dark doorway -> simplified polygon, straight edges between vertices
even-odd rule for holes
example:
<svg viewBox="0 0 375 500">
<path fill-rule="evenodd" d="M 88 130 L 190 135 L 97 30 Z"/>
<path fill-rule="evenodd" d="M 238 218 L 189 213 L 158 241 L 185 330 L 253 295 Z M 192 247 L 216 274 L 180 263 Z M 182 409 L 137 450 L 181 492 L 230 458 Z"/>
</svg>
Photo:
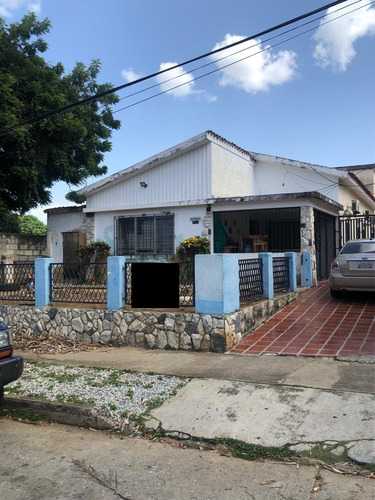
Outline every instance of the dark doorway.
<svg viewBox="0 0 375 500">
<path fill-rule="evenodd" d="M 317 281 L 328 279 L 330 270 L 330 265 L 336 254 L 336 246 L 335 242 L 336 238 L 335 225 L 335 217 L 320 211 L 314 209 L 314 218 L 315 242 L 316 254 L 317 276 Z"/>
<path fill-rule="evenodd" d="M 62 232 L 63 238 L 63 263 L 73 263 L 78 262 L 79 236 L 79 232 Z"/>
</svg>

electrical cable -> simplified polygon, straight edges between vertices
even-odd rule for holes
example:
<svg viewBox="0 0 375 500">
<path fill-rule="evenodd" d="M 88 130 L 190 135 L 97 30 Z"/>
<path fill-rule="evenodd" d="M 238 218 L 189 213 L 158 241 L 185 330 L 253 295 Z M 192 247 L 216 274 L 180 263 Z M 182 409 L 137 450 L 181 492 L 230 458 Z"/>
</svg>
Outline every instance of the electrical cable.
<svg viewBox="0 0 375 500">
<path fill-rule="evenodd" d="M 135 102 L 129 105 L 113 111 L 113 114 L 130 108 L 177 89 L 183 86 L 196 81 L 210 75 L 250 58 L 269 50 L 270 50 L 286 42 L 292 40 L 309 32 L 313 31 L 317 28 L 315 26 L 311 28 L 279 42 L 271 46 L 266 47 L 253 54 L 249 55 L 208 72 L 165 90 L 148 97 Z M 128 98 L 164 84 L 187 74 L 187 72 L 185 72 L 172 78 L 146 88 L 124 97 L 120 100 Z M 320 24 L 323 25 L 330 23 L 355 11 L 363 8 L 375 2 L 374 0 L 365 5 Z M 233 56 L 239 53 L 264 43 L 264 42 L 259 42 L 247 48 L 219 59 L 222 60 Z M 217 63 L 217 61 L 213 61 L 188 72 L 190 73 L 213 64 Z M 298 27 L 271 38 L 272 39 L 299 28 L 300 27 L 315 21 L 315 20 L 304 24 Z"/>
<path fill-rule="evenodd" d="M 246 51 L 280 37 L 291 32 L 322 19 L 326 18 L 327 16 L 335 14 L 341 10 L 346 9 L 361 1 L 362 0 L 357 0 L 351 4 L 341 7 L 333 12 L 319 16 L 314 19 L 301 24 L 300 25 L 268 38 L 260 41 L 248 47 L 222 57 L 193 69 L 184 72 L 178 75 L 135 92 L 126 96 L 120 98 L 119 101 L 129 98 L 162 85 L 209 66 L 217 63 L 223 60 L 234 56 L 242 52 Z M 312 28 L 292 37 L 286 39 L 278 43 L 261 50 L 255 54 L 247 57 L 251 57 L 273 48 L 277 46 L 307 33 L 314 30 L 316 27 Z M 347 15 L 355 11 L 363 8 L 375 2 L 373 0 L 368 3 L 339 16 L 320 24 L 322 26 Z M 203 75 L 203 76 L 207 76 L 215 72 L 225 68 L 228 66 L 222 66 L 214 71 Z M 174 87 L 155 95 L 157 96 L 173 90 L 179 87 Z M 192 82 L 196 79 L 193 79 L 178 85 L 181 86 Z M 247 58 L 243 58 L 233 63 L 234 64 Z M 232 45 L 228 45 L 224 48 L 230 48 Z M 120 111 L 127 108 L 122 108 Z M 140 103 L 144 101 L 139 101 Z"/>
<path fill-rule="evenodd" d="M 64 112 L 77 106 L 94 101 L 123 89 L 137 84 L 183 66 L 187 65 L 233 47 L 249 41 L 290 25 L 319 13 L 330 8 L 343 3 L 348 0 L 337 0 L 318 8 L 296 17 L 243 39 L 226 46 L 214 50 L 188 60 L 165 69 L 137 79 L 131 82 L 126 83 L 95 95 L 91 96 L 38 116 L 24 121 L 0 131 L 0 136 L 22 126 L 30 125 Z M 357 0 L 353 3 L 359 3 L 362 0 Z"/>
</svg>

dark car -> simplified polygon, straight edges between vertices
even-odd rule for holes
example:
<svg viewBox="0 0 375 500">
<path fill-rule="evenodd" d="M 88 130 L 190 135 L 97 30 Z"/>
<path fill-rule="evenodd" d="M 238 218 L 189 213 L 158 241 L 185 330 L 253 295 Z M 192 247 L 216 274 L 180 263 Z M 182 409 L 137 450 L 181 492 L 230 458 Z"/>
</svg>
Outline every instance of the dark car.
<svg viewBox="0 0 375 500">
<path fill-rule="evenodd" d="M 0 403 L 3 398 L 4 392 L 4 386 L 20 378 L 23 372 L 23 360 L 22 356 L 13 356 L 13 346 L 10 332 L 4 323 L 0 322 Z"/>
<path fill-rule="evenodd" d="M 359 239 L 357 240 L 351 240 L 346 243 L 331 264 L 330 281 L 331 293 L 332 297 L 339 297 L 344 291 L 375 292 L 375 239 Z"/>
</svg>

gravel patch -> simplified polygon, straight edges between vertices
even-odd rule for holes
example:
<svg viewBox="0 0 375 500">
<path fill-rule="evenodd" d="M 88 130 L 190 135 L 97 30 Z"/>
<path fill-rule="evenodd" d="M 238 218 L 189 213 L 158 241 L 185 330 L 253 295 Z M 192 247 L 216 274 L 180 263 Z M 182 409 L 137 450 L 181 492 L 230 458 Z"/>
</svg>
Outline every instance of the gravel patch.
<svg viewBox="0 0 375 500">
<path fill-rule="evenodd" d="M 96 368 L 34 362 L 25 362 L 24 371 L 21 378 L 5 387 L 5 393 L 45 399 L 50 401 L 67 402 L 79 404 L 87 404 L 93 407 L 112 424 L 114 429 L 121 430 L 136 427 L 137 417 L 146 414 L 151 409 L 162 404 L 165 400 L 172 396 L 189 381 L 175 376 L 166 376 L 149 373 L 141 373 L 123 370 Z"/>
</svg>

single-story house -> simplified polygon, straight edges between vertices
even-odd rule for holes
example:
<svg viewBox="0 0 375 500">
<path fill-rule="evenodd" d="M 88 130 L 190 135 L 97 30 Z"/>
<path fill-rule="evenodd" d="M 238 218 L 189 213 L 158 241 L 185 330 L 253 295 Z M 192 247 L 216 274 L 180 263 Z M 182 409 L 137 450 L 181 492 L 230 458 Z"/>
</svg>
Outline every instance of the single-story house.
<svg viewBox="0 0 375 500">
<path fill-rule="evenodd" d="M 209 130 L 182 143 L 83 188 L 77 192 L 86 196 L 86 206 L 46 210 L 48 217 L 48 247 L 55 262 L 68 261 L 68 247 L 82 241 L 102 240 L 110 245 L 112 253 L 134 259 L 169 259 L 184 239 L 198 235 L 209 237 L 212 253 L 230 252 L 243 253 L 264 251 L 277 252 L 311 250 L 317 280 L 328 278 L 329 265 L 339 246 L 339 215 L 349 210 L 358 213 L 374 214 L 375 208 L 374 192 L 349 167 L 331 168 L 248 151 Z M 74 237 L 75 243 L 66 243 Z M 78 233 L 73 237 L 67 234 Z"/>
</svg>

